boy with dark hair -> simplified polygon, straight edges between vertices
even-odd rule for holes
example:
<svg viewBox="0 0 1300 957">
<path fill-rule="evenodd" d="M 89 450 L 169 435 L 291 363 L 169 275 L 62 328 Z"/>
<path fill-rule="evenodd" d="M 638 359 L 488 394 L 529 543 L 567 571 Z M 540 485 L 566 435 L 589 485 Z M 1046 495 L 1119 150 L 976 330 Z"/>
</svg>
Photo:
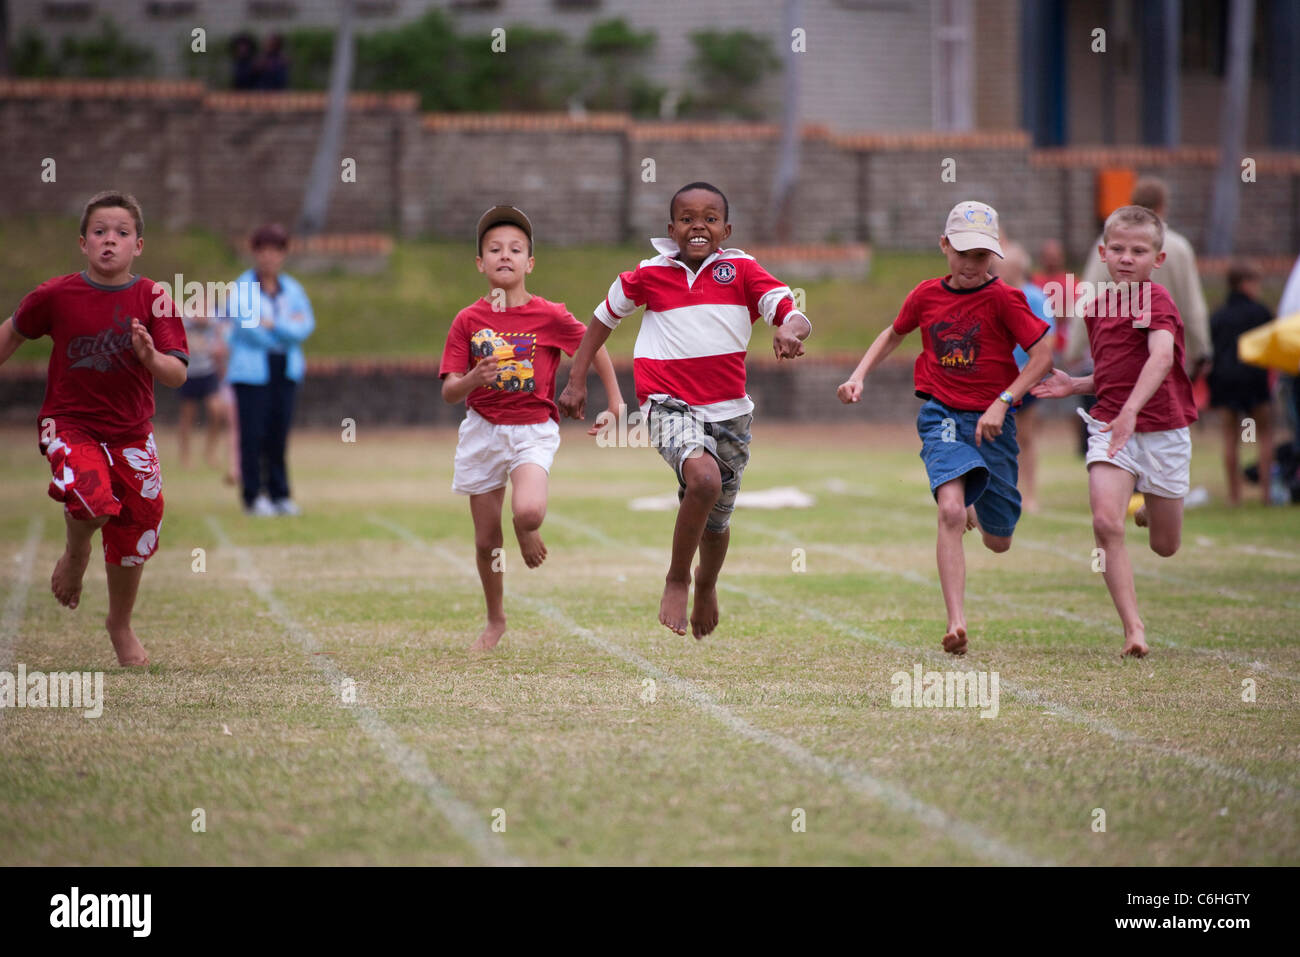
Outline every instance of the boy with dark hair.
<svg viewBox="0 0 1300 957">
<path fill-rule="evenodd" d="M 561 351 L 571 355 L 588 330 L 562 305 L 528 293 L 524 281 L 534 268 L 532 224 L 524 213 L 513 206 L 495 206 L 484 213 L 478 224 L 477 269 L 488 277 L 490 294 L 459 312 L 450 326 L 441 362 L 442 396 L 449 403 L 467 402 L 467 413 L 458 435 L 452 491 L 468 495 L 475 532 L 476 561 L 486 600 L 486 624 L 471 650 L 480 651 L 494 647 L 504 633 L 502 511 L 507 480 L 511 486 L 511 508 L 515 532 L 526 567 L 539 567 L 548 555 L 539 530 L 546 514 L 549 473 L 560 442 L 558 413 L 553 398 Z M 617 417 L 621 401 L 618 384 L 608 353 L 601 349 L 595 363 L 608 397 L 610 411 Z"/>
<path fill-rule="evenodd" d="M 804 339 L 812 332 L 809 320 L 796 308 L 791 289 L 778 281 L 742 250 L 722 247 L 732 231 L 726 197 L 713 185 L 696 181 L 679 189 L 671 199 L 668 237 L 651 240 L 658 255 L 616 278 L 583 338 L 558 407 L 566 416 L 584 417 L 587 370 L 593 356 L 623 319 L 642 305 L 646 307 L 634 352 L 634 374 L 637 399 L 659 453 L 676 473 L 680 503 L 658 621 L 679 635 L 685 635 L 692 566 L 697 551 L 701 560 L 694 573 L 695 597 L 688 622 L 697 640 L 715 630 L 719 619 L 716 582 L 728 549 L 730 519 L 748 456 L 753 404 L 745 389 L 745 359 L 753 325 L 759 318 L 776 327 L 772 346 L 778 359 L 802 356 Z"/>
<path fill-rule="evenodd" d="M 45 398 L 39 414 L 39 444 L 53 471 L 48 495 L 65 506 L 66 547 L 52 574 L 51 589 L 60 603 L 72 609 L 78 606 L 95 530 L 102 530 L 109 598 L 106 626 L 120 665 L 148 665 L 149 658 L 130 624 L 144 563 L 157 550 L 163 510 L 160 469 L 150 420 L 154 412 L 154 379 L 174 389 L 185 383 L 189 351 L 178 311 L 159 285 L 130 272 L 133 261 L 143 250 L 143 219 L 138 202 L 131 195 L 110 190 L 95 195 L 87 204 L 80 221 L 80 247 L 86 258 L 86 270 L 48 280 L 29 293 L 0 328 L 0 365 L 26 340 L 49 334 L 53 340 Z"/>
</svg>

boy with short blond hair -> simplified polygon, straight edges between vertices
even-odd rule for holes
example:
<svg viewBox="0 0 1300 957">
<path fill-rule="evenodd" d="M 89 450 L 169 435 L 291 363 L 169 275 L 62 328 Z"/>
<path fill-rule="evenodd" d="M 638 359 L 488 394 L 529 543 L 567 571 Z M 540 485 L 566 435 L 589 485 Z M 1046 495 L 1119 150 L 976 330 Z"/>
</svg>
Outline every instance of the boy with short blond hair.
<svg viewBox="0 0 1300 957">
<path fill-rule="evenodd" d="M 1057 369 L 1033 390 L 1035 395 L 1054 397 L 1094 393 L 1098 399 L 1090 414 L 1078 411 L 1088 424 L 1089 442 L 1086 460 L 1095 541 L 1101 552 L 1103 575 L 1126 634 L 1121 656 L 1143 657 L 1149 652 L 1144 625 L 1138 613 L 1132 568 L 1124 541 L 1127 505 L 1135 489 L 1145 495 L 1145 505 L 1137 512 L 1137 524 L 1149 526 L 1151 550 L 1164 557 L 1172 556 L 1180 546 L 1183 502 L 1189 487 L 1191 448 L 1189 425 L 1198 418 L 1191 385 L 1184 367 L 1184 331 L 1179 313 L 1166 289 L 1149 278 L 1163 262 L 1164 224 L 1154 212 L 1138 205 L 1116 209 L 1106 221 L 1099 253 L 1121 295 L 1096 296 L 1083 313 L 1095 369 L 1092 375 L 1076 379 Z"/>
<path fill-rule="evenodd" d="M 694 573 L 695 597 L 688 622 L 697 641 L 713 631 L 719 622 L 716 581 L 727 554 L 731 516 L 749 454 L 753 403 L 745 389 L 745 360 L 753 324 L 760 319 L 776 327 L 772 346 L 778 359 L 799 357 L 812 324 L 795 305 L 792 290 L 771 276 L 744 250 L 722 247 L 732 232 L 726 196 L 713 184 L 693 181 L 671 197 L 668 237 L 651 240 L 658 255 L 619 275 L 601 303 L 574 360 L 570 379 L 558 403 L 563 413 L 576 418 L 584 417 L 587 364 L 621 321 L 642 305 L 646 306 L 635 348 L 634 371 L 637 399 L 659 453 L 677 474 L 680 502 L 658 621 L 677 634 L 685 635 L 693 563 L 697 551 L 701 560 Z"/>
<path fill-rule="evenodd" d="M 965 655 L 968 641 L 964 604 L 965 568 L 962 535 L 978 525 L 986 547 L 996 553 L 1008 551 L 1021 510 L 1013 408 L 1051 367 L 1050 325 L 1032 312 L 1023 293 L 990 274 L 991 256 L 1002 257 L 996 209 L 982 203 L 966 200 L 951 209 L 939 245 L 948 262 L 949 275 L 921 283 L 907 297 L 895 321 L 879 335 L 849 379 L 838 387 L 837 394 L 844 404 L 861 401 L 864 379 L 914 330 L 921 329 L 924 347 L 914 366 L 915 394 L 924 401 L 916 422 L 930 487 L 938 508 L 936 556 L 948 622 L 941 646 L 950 654 Z M 1029 354 L 1023 370 L 1017 370 L 1013 349 L 1019 344 Z"/>
<path fill-rule="evenodd" d="M 79 227 L 80 247 L 88 262 L 84 271 L 50 279 L 28 294 L 0 328 L 0 365 L 26 340 L 48 335 L 53 339 L 45 398 L 38 417 L 40 447 L 53 472 L 48 495 L 65 506 L 66 546 L 51 578 L 51 589 L 62 605 L 77 608 L 94 532 L 102 529 L 110 610 L 105 623 L 120 665 L 148 665 L 149 657 L 132 628 L 132 616 L 144 563 L 157 549 L 163 512 L 162 481 L 152 426 L 155 380 L 175 389 L 187 380 L 188 349 L 180 314 L 160 286 L 130 271 L 134 260 L 143 250 L 143 218 L 138 202 L 128 194 L 110 190 L 94 195 L 85 207 Z"/>
<path fill-rule="evenodd" d="M 560 441 L 558 412 L 553 398 L 560 351 L 572 355 L 588 329 L 563 306 L 527 292 L 525 278 L 534 268 L 532 224 L 526 215 L 514 206 L 495 206 L 484 213 L 478 222 L 476 267 L 489 278 L 490 294 L 459 312 L 450 326 L 441 362 L 442 396 L 449 403 L 467 402 L 467 413 L 458 435 L 452 491 L 468 495 L 475 531 L 476 561 L 486 600 L 486 625 L 471 650 L 484 651 L 497 645 L 507 627 L 503 601 L 502 512 L 507 479 L 512 487 L 511 504 L 515 533 L 527 568 L 537 568 L 548 555 L 539 530 L 546 512 L 549 474 Z M 594 361 L 613 413 L 617 416 L 621 397 L 609 353 L 602 349 Z"/>
</svg>

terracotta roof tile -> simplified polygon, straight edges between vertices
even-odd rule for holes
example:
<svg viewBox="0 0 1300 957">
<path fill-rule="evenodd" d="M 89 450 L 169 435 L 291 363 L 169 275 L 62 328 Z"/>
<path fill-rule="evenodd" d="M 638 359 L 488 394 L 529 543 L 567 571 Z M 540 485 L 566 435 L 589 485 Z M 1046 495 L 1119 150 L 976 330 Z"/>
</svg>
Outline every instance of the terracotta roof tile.
<svg viewBox="0 0 1300 957">
<path fill-rule="evenodd" d="M 205 95 L 205 84 L 189 81 L 162 81 L 147 79 L 72 79 L 52 78 L 34 79 L 0 78 L 0 98 L 19 99 L 199 99 Z"/>
<path fill-rule="evenodd" d="M 329 95 L 323 91 L 216 91 L 207 93 L 203 98 L 203 108 L 219 111 L 255 112 L 293 112 L 324 111 Z M 418 95 L 410 92 L 359 92 L 348 94 L 348 106 L 350 110 L 382 110 L 402 112 L 415 112 L 418 108 Z"/>
<path fill-rule="evenodd" d="M 567 131 L 610 131 L 627 129 L 631 121 L 625 114 L 607 113 L 593 113 L 577 116 L 566 113 L 424 113 L 420 122 L 424 128 L 435 131 L 513 131 L 536 132 Z"/>
<path fill-rule="evenodd" d="M 1018 130 L 1005 131 L 973 132 L 868 132 L 830 136 L 831 143 L 846 149 L 876 151 L 949 149 L 953 148 L 972 149 L 1026 149 L 1031 145 L 1028 133 Z"/>
</svg>

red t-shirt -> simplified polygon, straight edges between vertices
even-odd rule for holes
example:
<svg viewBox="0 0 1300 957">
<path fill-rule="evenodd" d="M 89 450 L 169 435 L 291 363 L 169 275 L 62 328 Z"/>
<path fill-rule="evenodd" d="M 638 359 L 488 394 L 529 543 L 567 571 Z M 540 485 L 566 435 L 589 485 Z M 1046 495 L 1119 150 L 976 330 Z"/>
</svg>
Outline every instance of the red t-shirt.
<svg viewBox="0 0 1300 957">
<path fill-rule="evenodd" d="M 1032 312 L 1023 293 L 996 278 L 974 289 L 956 290 L 947 285 L 946 278 L 923 281 L 909 294 L 892 326 L 896 334 L 905 335 L 920 327 L 924 346 L 914 365 L 914 381 L 917 394 L 923 398 L 932 397 L 955 410 L 983 412 L 1020 374 L 1013 355 L 1016 344 L 1027 350 L 1049 331 L 1049 324 Z"/>
<path fill-rule="evenodd" d="M 178 311 L 161 287 L 156 295 L 154 282 L 140 275 L 119 287 L 108 287 L 92 282 L 83 272 L 50 279 L 25 296 L 12 316 L 18 334 L 32 340 L 48 334 L 53 340 L 44 400 L 39 415 L 40 422 L 52 417 L 57 432 L 73 427 L 102 442 L 127 441 L 149 434 L 155 409 L 153 376 L 138 360 L 131 345 L 131 320 L 136 317 L 147 328 L 159 353 L 176 356 L 188 364 L 188 344 Z"/>
<path fill-rule="evenodd" d="M 1185 346 L 1183 324 L 1173 300 L 1162 285 L 1149 281 L 1150 301 L 1127 304 L 1120 298 L 1099 294 L 1086 311 L 1085 318 L 1094 366 L 1094 390 L 1098 400 L 1089 414 L 1100 421 L 1110 422 L 1117 416 L 1130 395 L 1149 356 L 1147 337 L 1151 330 L 1167 330 L 1175 336 L 1173 366 L 1156 391 L 1138 414 L 1135 431 L 1144 433 L 1183 428 L 1198 418 L 1190 381 L 1184 369 Z M 1134 298 L 1145 299 L 1145 292 Z"/>
<path fill-rule="evenodd" d="M 480 330 L 491 330 L 496 336 L 479 338 L 499 358 L 496 382 L 473 390 L 466 398 L 467 406 L 494 424 L 511 425 L 539 424 L 549 419 L 560 421 L 554 395 L 561 350 L 573 356 L 588 328 L 561 305 L 534 295 L 526 304 L 501 311 L 495 310 L 485 298 L 460 311 L 451 324 L 441 360 L 440 376 L 468 373 L 477 361 L 471 353 L 471 338 Z"/>
</svg>

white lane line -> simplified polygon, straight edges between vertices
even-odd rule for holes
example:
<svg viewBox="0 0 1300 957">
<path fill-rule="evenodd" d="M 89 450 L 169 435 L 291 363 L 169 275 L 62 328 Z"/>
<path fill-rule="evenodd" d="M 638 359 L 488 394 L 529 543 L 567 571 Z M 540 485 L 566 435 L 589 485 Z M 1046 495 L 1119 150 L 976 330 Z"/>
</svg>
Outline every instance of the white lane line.
<svg viewBox="0 0 1300 957">
<path fill-rule="evenodd" d="M 1247 604 L 1259 605 L 1263 600 L 1260 596 L 1244 593 L 1226 586 L 1193 581 L 1164 571 L 1140 567 L 1131 561 L 1135 575 L 1146 577 L 1161 583 L 1203 594 L 1209 592 L 1231 600 Z M 1029 549 L 1051 553 L 1075 562 L 1082 560 L 1079 554 L 1070 552 L 1058 546 L 1021 536 L 1015 540 Z M 1295 603 L 1276 598 L 1278 604 L 1285 607 L 1299 607 Z M 1092 554 L 1090 545 L 1088 555 Z"/>
<path fill-rule="evenodd" d="M 1195 752 L 1160 744 L 1092 717 L 1044 696 L 1032 688 L 1026 688 L 1004 678 L 999 686 L 1013 697 L 1051 711 L 1065 719 L 1098 732 L 1124 744 L 1129 744 L 1178 759 L 1218 777 L 1294 800 L 1298 795 L 1289 785 L 1271 779 L 1259 778 L 1237 767 L 1229 767 Z M 933 663 L 948 662 L 948 668 L 963 667 L 950 656 L 926 649 L 919 650 L 875 635 L 853 625 L 847 625 L 817 609 L 803 605 L 802 613 L 838 628 L 841 632 L 879 646 L 909 654 L 921 654 Z M 871 570 L 889 575 L 897 575 L 892 569 L 835 546 L 829 546 L 827 550 Z M 749 521 L 749 528 L 782 541 L 787 540 L 788 535 Z M 724 586 L 755 602 L 776 603 L 765 596 L 732 586 Z M 1071 618 L 1070 612 L 1060 612 Z"/>
<path fill-rule="evenodd" d="M 675 690 L 701 710 L 740 737 L 771 748 L 798 766 L 841 781 L 866 798 L 883 804 L 891 810 L 911 815 L 929 828 L 947 835 L 982 858 L 999 864 L 1019 866 L 1045 866 L 1053 862 L 1038 859 L 986 833 L 976 826 L 950 816 L 938 808 L 920 800 L 900 786 L 873 776 L 849 764 L 816 755 L 790 738 L 755 726 L 737 715 L 689 680 L 665 671 L 645 659 L 571 620 L 549 602 L 515 595 L 513 601 L 531 606 L 560 626 L 594 647 L 635 667 L 658 682 Z M 391 532 L 412 546 L 435 555 L 448 565 L 464 573 L 469 571 L 463 559 L 442 546 L 422 540 L 407 529 L 374 516 L 368 516 L 371 522 Z M 561 524 L 572 525 L 572 520 L 562 519 Z M 547 520 L 555 520 L 552 512 Z"/>
<path fill-rule="evenodd" d="M 1229 550 L 1252 556 L 1282 559 L 1293 561 L 1300 560 L 1300 553 L 1253 545 L 1211 540 L 1207 538 L 1202 544 L 1206 544 L 1210 547 Z M 1050 521 L 1080 525 L 1091 529 L 1092 522 L 1090 517 L 1052 510 L 1044 509 L 1033 515 L 1027 516 L 1028 519 L 1044 519 Z"/>
<path fill-rule="evenodd" d="M 911 583 L 935 589 L 939 587 L 938 581 L 915 572 L 894 568 L 861 555 L 847 547 L 823 542 L 808 542 L 750 522 L 749 528 L 783 542 L 828 552 L 876 573 L 902 578 Z M 1108 635 L 1114 634 L 1118 622 L 1073 613 L 1057 607 L 1047 606 L 1030 595 L 1015 600 L 967 589 L 967 598 L 973 601 L 992 604 L 1020 614 L 1030 610 L 1071 622 Z M 1291 681 L 1300 681 L 1300 676 L 1268 665 L 1257 658 L 1223 649 L 1212 649 L 1183 645 L 1163 633 L 1149 632 L 1148 636 L 1153 643 L 1172 649 L 1209 657 L 1224 664 L 1247 668 Z M 1080 557 L 1046 546 L 1037 546 L 1039 550 L 1055 554 L 1070 561 L 1081 561 Z M 1036 543 L 1022 542 L 1034 549 Z"/>
<path fill-rule="evenodd" d="M 473 849 L 483 863 L 493 866 L 517 866 L 524 863 L 505 851 L 499 837 L 491 833 L 484 821 L 484 815 L 461 800 L 433 773 L 424 754 L 405 744 L 374 708 L 358 703 L 347 707 L 367 735 L 405 779 L 423 792 L 437 811 L 451 826 L 456 835 Z M 296 641 L 336 692 L 349 677 L 327 655 L 317 654 L 321 649 L 316 637 L 299 622 L 277 597 L 267 579 L 258 572 L 247 549 L 233 544 L 218 521 L 209 515 L 207 522 L 221 548 L 229 550 L 235 557 L 240 574 L 250 589 L 264 604 L 277 624 Z"/>
<path fill-rule="evenodd" d="M 1235 551 L 1250 555 L 1295 561 L 1300 560 L 1300 553 L 1285 551 L 1272 548 L 1251 545 L 1233 544 L 1223 545 L 1219 544 L 1215 547 L 1227 547 Z"/>
<path fill-rule="evenodd" d="M 755 726 L 737 715 L 689 680 L 665 671 L 638 655 L 577 624 L 548 603 L 532 599 L 531 604 L 556 623 L 598 649 L 617 657 L 686 697 L 702 711 L 742 738 L 767 746 L 802 768 L 841 781 L 867 799 L 881 803 L 892 810 L 910 815 L 932 830 L 946 835 L 965 846 L 980 857 L 999 864 L 1018 866 L 1042 866 L 1050 864 L 996 838 L 974 825 L 950 816 L 940 809 L 917 798 L 901 786 L 874 776 L 845 762 L 819 756 L 788 737 Z"/>
<path fill-rule="evenodd" d="M 1270 674 L 1291 681 L 1300 681 L 1300 675 L 1280 670 L 1250 656 L 1223 649 L 1214 649 L 1185 645 L 1171 638 L 1167 634 L 1154 632 L 1150 634 L 1152 642 L 1171 648 L 1213 658 L 1231 664 Z M 1068 561 L 1079 562 L 1081 558 L 1060 548 L 1026 539 L 1023 544 L 1032 550 L 1055 555 Z M 1075 615 L 1058 609 L 1048 609 L 1049 613 L 1100 629 L 1107 628 L 1107 624 L 1098 619 Z M 1248 596 L 1238 596 L 1226 588 L 1219 588 L 1218 594 L 1248 603 L 1257 603 L 1258 599 Z M 1180 583 L 1158 573 L 1150 573 L 1156 575 L 1158 580 Z M 993 599 L 1009 607 L 1010 602 Z M 1113 622 L 1109 625 L 1109 630 L 1114 631 L 1115 626 Z M 1189 583 L 1189 587 L 1196 587 Z"/>
<path fill-rule="evenodd" d="M 30 587 L 36 554 L 43 533 L 44 517 L 36 514 L 29 521 L 26 538 L 19 552 L 12 557 L 17 566 L 12 586 L 0 616 L 0 671 L 11 672 L 19 630 L 25 616 L 27 595 Z"/>
<path fill-rule="evenodd" d="M 1135 575 L 1147 577 L 1188 590 L 1199 592 L 1213 589 L 1215 593 L 1233 600 L 1257 604 L 1270 601 L 1288 608 L 1300 608 L 1300 603 L 1281 599 L 1272 591 L 1266 599 L 1256 594 L 1183 578 L 1165 570 L 1142 567 L 1134 560 L 1133 567 Z M 934 516 L 933 506 L 920 502 L 900 501 L 891 503 L 891 508 L 886 514 L 892 519 L 915 523 L 921 520 L 921 515 L 899 516 L 898 509 L 921 511 Z M 1082 525 L 1091 528 L 1091 518 L 1041 510 L 1037 515 L 1022 515 L 1022 522 L 1029 524 L 1037 518 Z M 1031 539 L 1022 530 L 1015 540 L 1033 548 L 1047 549 L 1051 547 Z M 855 491 L 842 489 L 838 483 L 833 485 L 833 493 L 863 498 Z M 1258 553 L 1253 546 L 1228 546 L 1252 554 Z M 1277 557 L 1300 557 L 1279 552 L 1273 554 Z M 1057 549 L 1059 554 L 1075 557 Z M 1214 545 L 1219 549 L 1226 546 Z"/>
<path fill-rule="evenodd" d="M 1208 657 L 1271 674 L 1291 681 L 1300 681 L 1300 675 L 1280 670 L 1261 661 L 1257 658 L 1221 649 L 1215 649 L 1184 645 L 1161 633 L 1149 632 L 1148 636 L 1152 641 L 1171 648 Z M 1056 555 L 1072 562 L 1084 561 L 1083 557 L 1046 543 L 1035 541 L 1023 533 L 1015 539 L 1022 547 Z M 1045 613 L 1109 632 L 1115 629 L 1115 622 L 1077 615 L 1055 608 L 1039 608 Z M 1192 590 L 1203 590 L 1203 586 L 1186 580 L 1172 578 L 1158 571 L 1141 569 L 1134 566 L 1135 573 Z M 874 562 L 871 569 L 888 574 L 901 575 L 918 584 L 937 586 L 937 582 L 912 573 L 904 573 Z M 1009 607 L 1021 607 L 1003 598 L 968 591 L 968 597 Z M 1262 600 L 1256 597 L 1232 592 L 1228 589 L 1220 589 L 1219 593 L 1231 599 L 1257 604 Z M 921 516 L 900 516 L 895 512 L 889 516 L 891 520 L 917 524 L 921 521 Z M 840 546 L 826 545 L 824 547 L 834 550 Z M 863 563 L 870 560 L 858 558 L 853 560 Z M 1294 603 L 1282 601 L 1288 607 L 1293 607 Z"/>
<path fill-rule="evenodd" d="M 1290 786 L 1274 780 L 1258 778 L 1241 769 L 1227 766 L 1207 757 L 1184 750 L 1154 743 L 1048 698 L 1036 691 L 1002 679 L 999 686 L 1016 698 L 1107 736 L 1118 742 L 1131 745 L 1179 760 L 1221 778 L 1293 799 L 1298 795 Z M 932 662 L 944 662 L 947 669 L 970 670 L 950 656 L 915 648 L 889 641 L 857 627 L 843 624 L 833 617 L 805 604 L 795 611 L 796 616 L 809 617 L 839 629 L 843 634 L 909 655 L 923 655 Z M 599 543 L 628 550 L 627 546 L 597 529 L 587 528 L 580 523 L 549 511 L 547 519 L 586 533 Z M 856 556 L 846 550 L 843 556 L 874 571 L 912 580 L 916 573 L 899 571 Z M 719 588 L 738 594 L 755 603 L 773 605 L 780 604 L 766 595 L 721 582 Z M 786 534 L 764 527 L 751 519 L 745 524 L 748 529 L 765 533 L 779 540 L 799 543 Z M 780 605 L 787 614 L 791 610 Z M 929 586 L 930 580 L 922 579 Z"/>
</svg>

